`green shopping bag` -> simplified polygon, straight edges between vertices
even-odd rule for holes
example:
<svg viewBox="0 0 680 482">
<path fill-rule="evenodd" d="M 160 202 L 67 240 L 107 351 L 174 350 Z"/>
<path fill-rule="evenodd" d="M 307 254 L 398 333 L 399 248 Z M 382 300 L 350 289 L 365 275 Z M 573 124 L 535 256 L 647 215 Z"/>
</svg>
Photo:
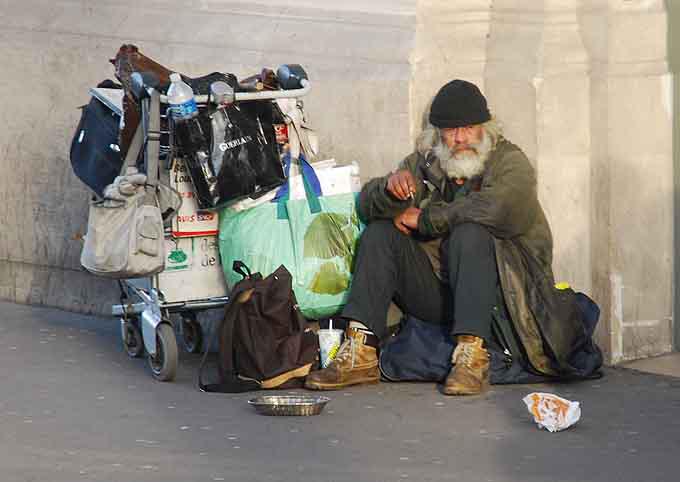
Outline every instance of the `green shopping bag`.
<svg viewBox="0 0 680 482">
<path fill-rule="evenodd" d="M 350 287 L 357 241 L 362 229 L 358 216 L 356 206 L 358 194 L 353 193 L 319 197 L 320 211 L 315 213 L 311 211 L 309 203 L 305 200 L 289 200 L 286 205 L 290 222 L 292 241 L 296 263 L 296 274 L 294 278 L 294 288 L 298 302 L 305 316 L 312 318 L 320 318 L 336 314 L 345 306 Z"/>
<path fill-rule="evenodd" d="M 244 262 L 254 272 L 260 272 L 264 278 L 272 273 L 282 264 L 295 276 L 295 260 L 289 221 L 277 218 L 277 203 L 268 202 L 246 210 L 238 211 L 231 208 L 222 209 L 219 214 L 219 250 L 226 281 L 230 289 L 243 278 L 231 269 L 233 262 L 238 260 Z"/>
<path fill-rule="evenodd" d="M 227 207 L 220 212 L 219 246 L 223 267 L 230 267 L 235 260 L 240 260 L 265 277 L 283 264 L 293 276 L 293 287 L 300 309 L 305 317 L 315 319 L 337 314 L 345 304 L 351 283 L 351 275 L 357 240 L 362 229 L 356 209 L 357 193 L 349 193 L 322 197 L 317 177 L 311 167 L 301 155 L 300 169 L 307 199 L 290 200 L 288 195 L 289 185 L 284 185 L 273 202 L 262 204 L 244 211 L 236 211 Z M 231 286 L 241 279 L 231 269 L 224 269 L 227 283 Z"/>
</svg>

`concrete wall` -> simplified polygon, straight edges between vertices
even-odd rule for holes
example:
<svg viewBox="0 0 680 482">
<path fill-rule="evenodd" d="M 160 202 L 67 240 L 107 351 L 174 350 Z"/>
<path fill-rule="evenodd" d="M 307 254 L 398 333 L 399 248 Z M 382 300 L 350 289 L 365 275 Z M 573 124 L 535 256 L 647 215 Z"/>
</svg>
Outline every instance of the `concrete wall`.
<svg viewBox="0 0 680 482">
<path fill-rule="evenodd" d="M 680 110 L 680 78 L 678 74 L 680 70 L 680 3 L 676 0 L 667 0 L 666 5 L 668 12 L 668 55 L 670 67 L 673 77 L 673 178 L 674 186 L 673 190 L 674 222 L 673 250 L 674 254 L 680 252 L 680 223 L 677 218 L 680 213 L 680 118 L 678 114 Z M 674 297 L 673 313 L 678 313 L 680 309 L 680 298 L 677 283 L 674 283 L 673 299 Z M 680 323 L 674 323 L 674 347 L 677 351 L 680 347 Z M 680 263 L 674 263 L 674 280 L 678 280 L 680 275 Z"/>
<path fill-rule="evenodd" d="M 555 276 L 596 297 L 604 312 L 597 338 L 613 361 L 670 351 L 672 327 L 672 84 L 667 63 L 665 4 L 660 0 L 389 0 L 374 1 L 276 0 L 241 3 L 224 0 L 166 0 L 89 2 L 85 0 L 0 0 L 0 55 L 6 66 L 0 80 L 1 111 L 0 160 L 5 174 L 0 182 L 0 215 L 7 225 L 0 233 L 0 298 L 51 305 L 82 311 L 106 312 L 116 286 L 83 273 L 78 264 L 80 244 L 76 237 L 85 227 L 87 193 L 70 171 L 67 150 L 79 112 L 74 108 L 87 101 L 87 88 L 113 73 L 107 61 L 122 43 L 133 43 L 157 61 L 192 76 L 220 69 L 243 76 L 290 61 L 305 65 L 315 88 L 305 100 L 307 115 L 320 132 L 323 153 L 343 161 L 359 160 L 365 178 L 390 170 L 411 148 L 429 98 L 445 82 L 458 76 L 478 83 L 488 97 L 493 112 L 504 124 L 508 137 L 525 149 L 538 171 L 540 196 L 555 233 Z"/>
<path fill-rule="evenodd" d="M 245 76 L 291 61 L 305 66 L 313 82 L 313 92 L 305 99 L 308 117 L 322 134 L 322 152 L 343 161 L 361 160 L 364 176 L 376 175 L 390 168 L 410 149 L 409 124 L 410 55 L 415 38 L 413 2 L 377 1 L 368 6 L 358 0 L 330 6 L 333 2 L 291 1 L 242 2 L 220 1 L 123 0 L 94 2 L 86 0 L 0 0 L 0 56 L 4 64 L 0 80 L 2 107 L 0 115 L 0 162 L 4 173 L 0 181 L 0 217 L 6 225 L 0 232 L 0 298 L 90 312 L 107 312 L 116 290 L 114 283 L 87 275 L 79 266 L 81 243 L 77 238 L 86 228 L 88 192 L 71 172 L 67 149 L 79 116 L 78 107 L 88 101 L 87 89 L 114 73 L 109 61 L 123 43 L 135 43 L 144 53 L 167 66 L 194 77 L 217 70 Z"/>
</svg>

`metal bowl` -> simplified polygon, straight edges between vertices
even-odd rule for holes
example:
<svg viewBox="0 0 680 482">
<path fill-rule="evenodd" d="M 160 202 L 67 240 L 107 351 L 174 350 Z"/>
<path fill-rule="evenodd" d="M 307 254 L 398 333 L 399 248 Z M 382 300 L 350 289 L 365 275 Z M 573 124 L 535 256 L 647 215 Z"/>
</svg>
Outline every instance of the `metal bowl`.
<svg viewBox="0 0 680 482">
<path fill-rule="evenodd" d="M 320 414 L 324 407 L 330 400 L 330 398 L 322 396 L 286 395 L 287 396 L 272 395 L 274 396 L 259 396 L 248 401 L 256 410 L 259 414 L 274 416 L 308 416 Z"/>
</svg>

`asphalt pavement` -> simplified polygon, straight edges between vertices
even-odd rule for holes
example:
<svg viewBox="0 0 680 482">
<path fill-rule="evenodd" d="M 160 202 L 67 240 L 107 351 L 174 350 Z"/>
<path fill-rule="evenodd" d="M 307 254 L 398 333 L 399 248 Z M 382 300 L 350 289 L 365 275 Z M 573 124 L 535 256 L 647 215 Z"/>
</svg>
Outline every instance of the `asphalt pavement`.
<svg viewBox="0 0 680 482">
<path fill-rule="evenodd" d="M 267 417 L 256 414 L 246 401 L 255 394 L 205 394 L 194 388 L 199 356 L 182 352 L 177 380 L 167 383 L 154 381 L 144 359 L 129 359 L 121 348 L 118 322 L 113 318 L 87 316 L 51 309 L 0 302 L 0 482 L 60 481 L 179 481 L 463 481 L 468 482 L 543 481 L 676 481 L 680 476 L 680 379 L 619 368 L 608 368 L 603 379 L 572 384 L 495 386 L 484 396 L 465 398 L 444 397 L 433 384 L 383 384 L 327 393 L 332 399 L 320 417 Z M 552 433 L 537 428 L 521 399 L 532 391 L 552 392 L 581 403 L 582 419 L 567 431 Z"/>
</svg>

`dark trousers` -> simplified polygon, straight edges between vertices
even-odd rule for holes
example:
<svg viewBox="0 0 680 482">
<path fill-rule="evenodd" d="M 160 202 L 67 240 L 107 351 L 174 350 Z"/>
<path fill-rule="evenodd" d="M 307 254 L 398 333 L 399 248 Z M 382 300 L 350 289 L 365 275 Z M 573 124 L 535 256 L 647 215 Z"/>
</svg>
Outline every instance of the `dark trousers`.
<svg viewBox="0 0 680 482">
<path fill-rule="evenodd" d="M 477 336 L 489 341 L 491 337 L 492 311 L 497 301 L 498 279 L 493 238 L 485 227 L 472 223 L 466 223 L 456 226 L 442 242 L 442 266 L 446 272 L 444 283 L 435 275 L 428 257 L 417 241 L 399 232 L 390 221 L 376 221 L 369 224 L 361 236 L 351 290 L 342 316 L 348 319 L 359 321 L 368 327 L 381 339 L 386 335 L 387 311 L 392 300 L 405 312 L 427 322 L 450 325 L 452 336 L 466 334 Z"/>
</svg>

